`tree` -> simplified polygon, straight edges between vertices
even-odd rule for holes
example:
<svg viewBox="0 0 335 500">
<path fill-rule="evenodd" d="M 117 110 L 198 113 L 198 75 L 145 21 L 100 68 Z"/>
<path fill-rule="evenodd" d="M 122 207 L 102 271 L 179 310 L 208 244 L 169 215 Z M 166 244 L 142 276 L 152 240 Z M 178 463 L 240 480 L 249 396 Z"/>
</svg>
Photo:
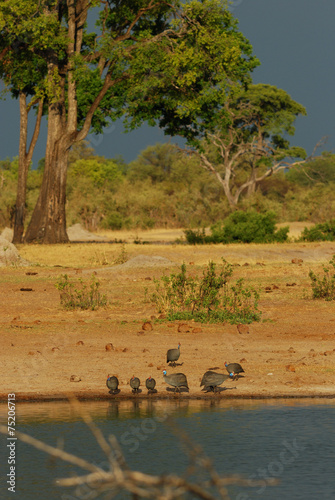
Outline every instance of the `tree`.
<svg viewBox="0 0 335 500">
<path fill-rule="evenodd" d="M 266 178 L 282 170 L 286 170 L 303 163 L 306 156 L 305 150 L 299 147 L 291 147 L 286 135 L 294 135 L 295 129 L 293 125 L 297 116 L 306 114 L 305 108 L 290 97 L 285 91 L 274 86 L 264 84 L 250 85 L 246 90 L 233 90 L 226 102 L 223 115 L 220 111 L 222 123 L 215 131 L 208 134 L 207 142 L 204 141 L 201 148 L 193 149 L 188 152 L 198 155 L 201 160 L 202 167 L 213 174 L 222 187 L 231 208 L 236 208 L 242 193 L 246 191 L 250 194 L 254 191 L 257 184 Z"/>
<path fill-rule="evenodd" d="M 0 41 L 0 47 L 1 51 L 0 60 L 0 75 L 5 83 L 11 90 L 12 96 L 19 99 L 20 117 L 19 148 L 19 165 L 17 187 L 16 202 L 14 212 L 14 228 L 13 243 L 21 243 L 23 238 L 24 226 L 26 211 L 26 192 L 28 171 L 30 166 L 34 150 L 39 134 L 43 110 L 43 102 L 44 98 L 41 89 L 41 81 L 43 83 L 43 76 L 45 72 L 45 66 L 43 61 L 38 58 L 32 53 L 26 50 L 27 40 L 20 37 L 11 36 L 5 37 L 6 29 L 2 30 L 2 37 Z M 28 140 L 28 114 L 33 108 L 36 112 L 36 116 L 34 130 L 30 143 Z M 0 27 L 4 29 L 4 18 L 0 15 Z M 0 13 L 6 16 L 6 4 L 0 12 Z M 35 96 L 30 101 L 29 96 Z M 13 11 L 17 12 L 14 5 Z"/>
<path fill-rule="evenodd" d="M 68 151 L 74 143 L 83 140 L 91 130 L 100 134 L 109 121 L 127 114 L 129 129 L 138 126 L 145 120 L 153 125 L 157 122 L 168 134 L 180 134 L 190 140 L 214 126 L 213 111 L 222 107 L 228 88 L 247 80 L 250 72 L 259 62 L 253 56 L 250 44 L 237 29 L 237 24 L 223 2 L 216 0 L 192 1 L 185 5 L 177 0 L 158 2 L 151 0 L 128 0 L 111 2 L 82 0 L 15 0 L 0 4 L 0 29 L 8 48 L 14 40 L 20 39 L 24 50 L 31 53 L 47 68 L 43 88 L 48 116 L 48 130 L 43 180 L 39 197 L 25 236 L 27 242 L 36 241 L 50 243 L 67 242 L 65 205 Z M 99 17 L 96 32 L 90 33 L 87 27 L 88 14 L 98 5 Z"/>
<path fill-rule="evenodd" d="M 285 177 L 290 181 L 300 186 L 311 187 L 318 183 L 328 185 L 335 182 L 335 155 L 328 151 L 324 151 L 321 155 L 314 158 L 311 161 L 307 161 L 302 169 L 294 168 L 290 169 Z"/>
</svg>

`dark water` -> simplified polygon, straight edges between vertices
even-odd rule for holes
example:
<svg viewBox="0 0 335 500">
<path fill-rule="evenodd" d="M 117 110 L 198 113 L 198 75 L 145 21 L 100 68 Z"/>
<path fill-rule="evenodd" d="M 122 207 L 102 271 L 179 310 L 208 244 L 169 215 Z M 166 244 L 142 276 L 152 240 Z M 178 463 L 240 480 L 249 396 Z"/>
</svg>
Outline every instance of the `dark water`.
<svg viewBox="0 0 335 500">
<path fill-rule="evenodd" d="M 222 474 L 240 473 L 245 477 L 261 481 L 256 488 L 239 486 L 229 487 L 231 500 L 318 500 L 335 500 L 335 403 L 331 401 L 261 401 L 257 402 L 221 401 L 212 403 L 205 401 L 188 402 L 180 400 L 172 403 L 143 401 L 135 403 L 129 401 L 89 403 L 83 405 L 84 410 L 88 412 L 106 437 L 113 433 L 121 443 L 122 449 L 129 466 L 146 473 L 159 474 L 168 472 L 182 474 L 187 470 L 189 460 L 180 433 L 181 428 L 212 459 L 218 472 Z M 16 464 L 17 478 L 15 494 L 7 492 L 6 475 L 8 471 L 6 438 L 0 436 L 0 463 L 1 469 L 0 498 L 60 500 L 86 500 L 109 497 L 95 496 L 91 490 L 60 488 L 54 484 L 53 478 L 70 476 L 74 473 L 86 473 L 71 465 L 49 458 L 45 453 L 19 441 L 16 445 Z M 66 403 L 55 403 L 31 404 L 21 403 L 17 408 L 17 425 L 19 430 L 55 446 L 64 442 L 64 449 L 106 469 L 106 459 L 91 433 L 74 410 Z M 280 484 L 273 486 L 266 486 L 263 478 L 277 478 Z M 5 421 L 6 407 L 0 406 L 1 423 Z M 124 494 L 119 494 L 118 499 L 131 498 Z"/>
</svg>

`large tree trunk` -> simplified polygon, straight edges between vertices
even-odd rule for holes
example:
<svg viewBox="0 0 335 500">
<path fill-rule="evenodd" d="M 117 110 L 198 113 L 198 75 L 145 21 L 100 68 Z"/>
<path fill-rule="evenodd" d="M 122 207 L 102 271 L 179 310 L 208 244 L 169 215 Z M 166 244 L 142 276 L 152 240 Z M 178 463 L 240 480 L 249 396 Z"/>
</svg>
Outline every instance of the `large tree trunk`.
<svg viewBox="0 0 335 500">
<path fill-rule="evenodd" d="M 23 239 L 25 217 L 26 213 L 26 192 L 28 172 L 33 153 L 39 133 L 43 109 L 43 100 L 40 101 L 36 119 L 34 132 L 27 153 L 28 116 L 28 111 L 26 99 L 27 97 L 24 92 L 20 92 L 19 98 L 20 110 L 20 131 L 19 154 L 19 164 L 16 203 L 14 217 L 14 228 L 13 243 L 22 243 Z"/>
<path fill-rule="evenodd" d="M 70 145 L 69 140 L 69 136 L 66 125 L 66 113 L 64 99 L 49 105 L 48 118 L 48 133 L 46 149 L 45 166 L 40 194 L 24 239 L 26 243 L 37 242 L 51 244 L 69 242 L 66 230 L 66 216 L 65 212 L 66 192 L 66 181 L 68 154 Z M 53 69 L 50 64 L 50 74 L 52 75 Z"/>
<path fill-rule="evenodd" d="M 58 144 L 54 144 L 52 158 L 52 162 L 46 162 L 40 194 L 25 236 L 25 242 L 29 243 L 34 242 L 38 242 L 48 244 L 69 242 L 66 230 L 66 216 L 65 212 L 66 192 L 67 151 Z"/>
</svg>

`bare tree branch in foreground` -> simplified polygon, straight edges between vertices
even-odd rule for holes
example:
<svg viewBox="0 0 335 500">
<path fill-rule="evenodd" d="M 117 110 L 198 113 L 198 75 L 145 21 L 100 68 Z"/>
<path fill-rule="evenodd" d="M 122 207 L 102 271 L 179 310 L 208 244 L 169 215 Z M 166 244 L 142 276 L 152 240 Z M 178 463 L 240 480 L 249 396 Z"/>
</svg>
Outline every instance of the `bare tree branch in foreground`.
<svg viewBox="0 0 335 500">
<path fill-rule="evenodd" d="M 78 402 L 72 399 L 71 404 L 78 408 L 83 419 L 90 429 L 100 447 L 108 459 L 110 469 L 107 471 L 89 462 L 82 458 L 49 445 L 24 433 L 16 431 L 15 436 L 22 441 L 54 457 L 79 467 L 89 473 L 85 475 L 59 479 L 55 481 L 58 486 L 73 487 L 81 485 L 85 485 L 90 488 L 95 497 L 103 493 L 108 494 L 107 498 L 113 498 L 120 492 L 127 492 L 132 495 L 134 500 L 141 498 L 160 500 L 169 500 L 180 499 L 183 495 L 191 494 L 193 498 L 206 500 L 231 499 L 226 486 L 237 485 L 251 487 L 264 486 L 264 480 L 259 481 L 246 479 L 238 475 L 220 476 L 216 471 L 211 461 L 199 446 L 195 445 L 189 437 L 173 423 L 170 423 L 174 432 L 182 442 L 188 453 L 190 462 L 187 474 L 191 474 L 198 480 L 188 480 L 184 477 L 172 474 L 155 475 L 147 474 L 137 471 L 130 470 L 126 463 L 120 447 L 114 435 L 110 435 L 107 441 L 100 430 L 94 423 L 89 415 L 83 413 Z M 6 426 L 0 424 L 0 432 L 4 434 L 9 433 Z M 278 484 L 276 480 L 270 479 L 266 485 Z"/>
</svg>

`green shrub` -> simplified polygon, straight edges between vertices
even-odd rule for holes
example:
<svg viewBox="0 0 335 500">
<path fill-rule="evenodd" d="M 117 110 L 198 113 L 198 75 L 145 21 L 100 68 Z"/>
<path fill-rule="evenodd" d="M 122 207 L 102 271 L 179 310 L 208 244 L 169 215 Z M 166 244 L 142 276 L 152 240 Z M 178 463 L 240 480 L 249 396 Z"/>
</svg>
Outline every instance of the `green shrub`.
<svg viewBox="0 0 335 500">
<path fill-rule="evenodd" d="M 206 236 L 203 230 L 202 233 L 189 230 L 185 231 L 187 241 L 192 244 L 201 243 L 222 243 L 226 244 L 231 243 L 259 243 L 282 242 L 287 241 L 289 227 L 287 226 L 275 231 L 276 221 L 276 216 L 274 212 L 269 212 L 262 214 L 252 211 L 236 211 L 228 216 L 223 222 L 219 222 L 211 226 L 211 235 Z"/>
<path fill-rule="evenodd" d="M 329 267 L 323 266 L 323 276 L 318 276 L 312 271 L 309 272 L 309 276 L 311 280 L 312 286 L 313 298 L 316 299 L 321 298 L 327 301 L 335 300 L 335 276 L 334 272 L 335 266 L 335 254 L 329 263 L 333 267 L 332 271 Z"/>
<path fill-rule="evenodd" d="M 101 225 L 102 228 L 105 229 L 120 230 L 123 226 L 123 220 L 121 216 L 118 212 L 112 212 L 108 214 L 107 214 L 105 218 L 102 220 Z"/>
<path fill-rule="evenodd" d="M 311 241 L 309 242 L 318 241 L 335 241 L 335 220 L 331 220 L 324 223 L 317 224 L 310 228 L 305 227 L 300 237 L 300 241 Z"/>
<path fill-rule="evenodd" d="M 100 283 L 92 273 L 90 283 L 85 283 L 83 279 L 79 279 L 77 283 L 70 282 L 68 275 L 64 273 L 55 285 L 60 293 L 60 301 L 62 306 L 66 309 L 70 310 L 77 309 L 81 309 L 85 310 L 89 309 L 94 310 L 100 307 L 103 307 L 107 305 L 107 299 L 105 295 L 101 295 L 99 288 L 100 288 Z"/>
<path fill-rule="evenodd" d="M 205 229 L 192 231 L 194 230 L 188 229 L 190 230 L 185 230 L 184 232 L 186 239 L 189 244 L 198 244 L 211 243 L 211 236 L 207 236 L 205 233 Z"/>
<path fill-rule="evenodd" d="M 168 320 L 188 320 L 193 319 L 200 322 L 216 323 L 220 322 L 239 323 L 249 323 L 260 320 L 261 314 L 258 310 L 258 304 L 259 294 L 251 287 L 245 287 L 243 279 L 239 279 L 234 285 L 229 285 L 228 281 L 233 271 L 231 265 L 222 258 L 222 264 L 217 272 L 216 263 L 210 262 L 203 272 L 202 276 L 195 276 L 187 275 L 185 264 L 181 265 L 180 273 L 161 276 L 160 280 L 154 280 L 155 286 L 155 292 L 150 296 L 150 300 L 156 305 L 159 312 L 166 313 Z"/>
</svg>

